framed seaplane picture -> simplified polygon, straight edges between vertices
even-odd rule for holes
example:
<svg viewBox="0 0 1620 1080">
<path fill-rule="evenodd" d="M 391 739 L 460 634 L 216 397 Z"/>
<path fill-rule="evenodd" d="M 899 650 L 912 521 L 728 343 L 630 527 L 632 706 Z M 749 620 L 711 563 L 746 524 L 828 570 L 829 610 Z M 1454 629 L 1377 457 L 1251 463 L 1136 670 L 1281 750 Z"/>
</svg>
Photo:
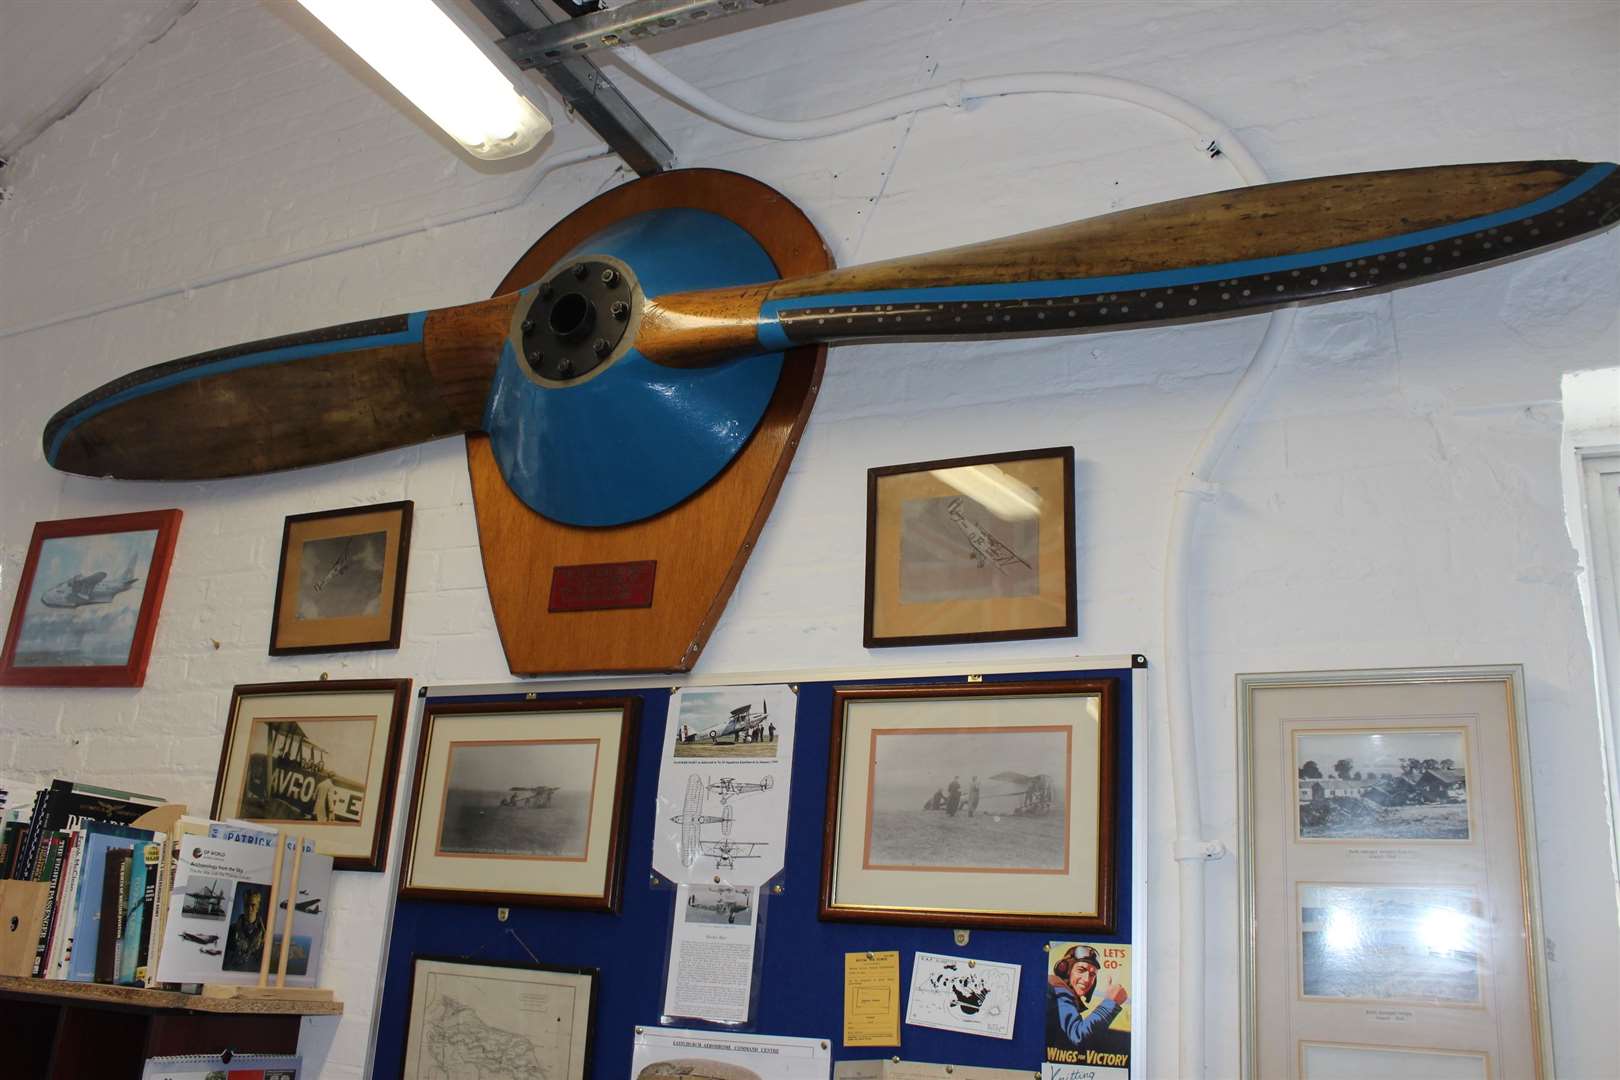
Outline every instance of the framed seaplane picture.
<svg viewBox="0 0 1620 1080">
<path fill-rule="evenodd" d="M 135 687 L 142 686 L 183 512 L 171 509 L 36 523 L 19 579 L 12 615 L 0 655 L 0 685 Z"/>
<path fill-rule="evenodd" d="M 1115 681 L 1067 679 L 1031 682 L 896 685 L 834 690 L 820 916 L 828 920 L 1112 933 L 1115 919 Z"/>
<path fill-rule="evenodd" d="M 210 815 L 246 820 L 305 835 L 342 870 L 381 871 L 385 860 L 411 684 L 406 678 L 238 685 L 233 691 Z"/>
<path fill-rule="evenodd" d="M 1054 448 L 888 466 L 869 470 L 864 635 L 866 648 L 1070 636 L 1077 632 L 1074 535 L 1073 447 Z"/>
<path fill-rule="evenodd" d="M 625 795 L 640 699 L 591 697 L 497 702 L 428 702 L 424 709 L 399 895 L 406 898 L 531 905 L 617 912 L 622 883 L 626 830 Z"/>
</svg>

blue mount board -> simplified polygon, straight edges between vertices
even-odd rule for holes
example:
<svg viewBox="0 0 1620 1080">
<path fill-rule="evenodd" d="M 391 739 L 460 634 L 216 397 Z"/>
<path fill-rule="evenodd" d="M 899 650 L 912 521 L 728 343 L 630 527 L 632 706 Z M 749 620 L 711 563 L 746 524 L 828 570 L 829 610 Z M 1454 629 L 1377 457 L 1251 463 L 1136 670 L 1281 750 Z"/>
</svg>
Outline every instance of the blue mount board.
<svg viewBox="0 0 1620 1080">
<path fill-rule="evenodd" d="M 1044 1048 L 1046 943 L 1063 932 L 974 930 L 968 947 L 957 948 L 948 929 L 821 922 L 818 913 L 832 696 L 834 682 L 800 684 L 784 893 L 761 896 L 762 973 L 756 977 L 756 1032 L 830 1039 L 835 1060 L 880 1057 L 1038 1070 Z M 400 900 L 395 912 L 380 1012 L 373 1076 L 401 1075 L 414 955 L 529 963 L 530 958 L 507 931 L 513 930 L 544 964 L 598 968 L 598 1002 L 589 1076 L 598 1080 L 629 1078 L 633 1027 L 658 1025 L 674 890 L 649 887 L 656 790 L 669 695 L 667 690 L 631 691 L 643 702 L 630 798 L 622 913 L 611 915 L 512 906 L 508 923 L 497 923 L 493 905 Z M 914 954 L 920 950 L 1022 964 L 1019 1005 L 1013 1041 L 1006 1041 L 902 1025 L 901 1048 L 842 1048 L 843 968 L 846 951 L 900 950 L 902 995 L 908 994 Z M 985 676 L 986 683 L 1113 677 L 1117 680 L 1116 785 L 1117 933 L 1086 938 L 1127 942 L 1131 940 L 1132 688 L 1129 668 Z M 962 683 L 956 678 L 839 681 L 836 686 Z M 526 693 L 475 698 L 446 696 L 443 700 L 522 700 Z"/>
</svg>

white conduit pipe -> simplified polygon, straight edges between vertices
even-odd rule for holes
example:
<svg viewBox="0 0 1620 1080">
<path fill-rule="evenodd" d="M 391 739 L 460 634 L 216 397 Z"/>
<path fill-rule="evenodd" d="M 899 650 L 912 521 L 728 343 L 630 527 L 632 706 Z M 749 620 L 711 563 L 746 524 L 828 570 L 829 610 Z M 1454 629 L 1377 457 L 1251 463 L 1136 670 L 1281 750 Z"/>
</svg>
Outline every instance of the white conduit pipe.
<svg viewBox="0 0 1620 1080">
<path fill-rule="evenodd" d="M 1189 630 L 1187 594 L 1197 502 L 1216 490 L 1208 479 L 1261 387 L 1277 363 L 1292 330 L 1296 309 L 1291 307 L 1274 312 L 1258 350 L 1205 435 L 1177 485 L 1167 546 L 1163 602 L 1170 748 L 1175 802 L 1179 897 L 1179 1078 L 1205 1074 L 1204 929 L 1204 862 L 1224 855 L 1224 846 L 1203 837 L 1188 650 Z M 1248 185 L 1268 180 L 1261 166 L 1226 126 L 1189 102 L 1148 86 L 1118 78 L 1068 73 L 1039 73 L 963 80 L 889 99 L 844 113 L 797 122 L 775 121 L 740 112 L 687 83 L 634 46 L 614 50 L 619 60 L 668 95 L 725 126 L 762 138 L 793 140 L 836 134 L 924 108 L 960 106 L 967 99 L 1030 93 L 1087 94 L 1139 105 L 1171 118 L 1196 133 L 1200 147 L 1215 145 Z"/>
<path fill-rule="evenodd" d="M 526 202 L 546 177 L 559 169 L 591 160 L 612 156 L 613 151 L 597 146 L 544 159 L 527 184 L 514 195 L 492 202 L 372 234 L 232 268 L 212 274 L 60 314 L 26 324 L 0 329 L 0 339 L 11 337 L 193 291 L 202 288 L 412 235 L 506 211 Z"/>
</svg>

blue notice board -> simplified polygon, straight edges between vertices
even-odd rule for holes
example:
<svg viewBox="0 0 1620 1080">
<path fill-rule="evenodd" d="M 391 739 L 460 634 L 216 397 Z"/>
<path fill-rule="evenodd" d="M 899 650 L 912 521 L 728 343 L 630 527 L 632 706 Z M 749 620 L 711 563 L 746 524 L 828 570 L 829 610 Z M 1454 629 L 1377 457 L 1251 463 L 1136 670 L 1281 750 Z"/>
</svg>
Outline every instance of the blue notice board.
<svg viewBox="0 0 1620 1080">
<path fill-rule="evenodd" d="M 755 1032 L 829 1039 L 835 1060 L 897 1056 L 909 1060 L 1037 1070 L 1043 1058 L 1047 941 L 1068 938 L 1131 942 L 1133 708 L 1130 668 L 982 676 L 985 684 L 1110 678 L 1116 681 L 1115 805 L 1116 931 L 1113 935 L 973 929 L 968 947 L 957 947 L 949 929 L 820 921 L 818 914 L 834 688 L 964 683 L 966 676 L 799 683 L 786 867 L 780 895 L 762 889 L 759 940 L 764 955 L 756 983 Z M 498 923 L 494 905 L 400 899 L 393 917 L 373 1076 L 399 1076 L 403 1067 L 414 956 L 529 964 L 520 940 L 546 965 L 598 969 L 598 999 L 589 1075 L 600 1080 L 623 1080 L 630 1075 L 633 1029 L 659 1022 L 675 891 L 650 885 L 656 791 L 670 692 L 662 689 L 603 692 L 602 697 L 639 697 L 642 705 L 631 777 L 623 899 L 618 915 L 512 906 L 508 922 Z M 1023 965 L 1017 1019 L 1012 1041 L 901 1025 L 901 1048 L 842 1048 L 844 953 L 869 950 L 900 951 L 902 1014 L 916 951 L 958 955 Z M 529 691 L 472 697 L 447 693 L 428 700 L 480 702 L 535 700 Z M 555 696 L 580 699 L 579 692 L 560 692 Z"/>
</svg>

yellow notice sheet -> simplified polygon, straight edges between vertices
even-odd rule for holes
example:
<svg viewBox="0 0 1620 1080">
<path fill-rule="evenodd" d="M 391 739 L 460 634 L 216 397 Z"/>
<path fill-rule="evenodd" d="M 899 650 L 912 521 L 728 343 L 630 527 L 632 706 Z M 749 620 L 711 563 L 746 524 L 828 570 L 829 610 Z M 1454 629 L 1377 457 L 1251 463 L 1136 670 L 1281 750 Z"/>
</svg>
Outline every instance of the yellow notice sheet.
<svg viewBox="0 0 1620 1080">
<path fill-rule="evenodd" d="M 900 1046 L 899 951 L 846 953 L 845 965 L 844 1046 Z"/>
</svg>

